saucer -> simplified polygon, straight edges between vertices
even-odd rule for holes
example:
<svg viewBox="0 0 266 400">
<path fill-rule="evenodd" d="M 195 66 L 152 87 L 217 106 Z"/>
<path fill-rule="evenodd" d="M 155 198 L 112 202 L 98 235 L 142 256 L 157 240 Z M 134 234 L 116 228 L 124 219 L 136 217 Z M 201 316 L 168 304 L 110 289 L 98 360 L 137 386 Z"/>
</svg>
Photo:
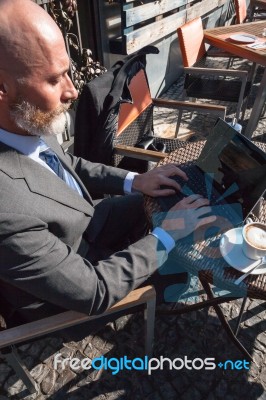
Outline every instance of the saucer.
<svg viewBox="0 0 266 400">
<path fill-rule="evenodd" d="M 251 265 L 256 263 L 258 260 L 253 260 L 245 256 L 242 250 L 243 237 L 242 236 L 242 228 L 235 228 L 230 230 L 223 234 L 220 241 L 220 250 L 223 257 L 228 264 L 235 269 L 244 273 L 248 270 Z M 256 269 L 252 274 L 256 275 L 266 273 L 266 265 L 262 265 Z"/>
<path fill-rule="evenodd" d="M 252 35 L 246 34 L 236 34 L 231 36 L 230 35 L 230 39 L 235 42 L 244 43 L 251 43 L 255 42 L 256 38 L 257 37 Z"/>
</svg>

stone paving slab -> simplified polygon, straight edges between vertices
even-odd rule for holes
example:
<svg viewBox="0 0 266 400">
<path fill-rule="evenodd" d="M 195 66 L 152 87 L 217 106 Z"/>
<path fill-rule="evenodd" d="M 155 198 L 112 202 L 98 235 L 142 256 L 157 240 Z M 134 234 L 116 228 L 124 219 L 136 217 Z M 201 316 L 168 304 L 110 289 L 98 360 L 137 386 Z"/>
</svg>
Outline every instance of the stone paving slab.
<svg viewBox="0 0 266 400">
<path fill-rule="evenodd" d="M 264 302 L 248 299 L 239 338 L 254 358 L 249 369 L 216 368 L 212 370 L 198 369 L 171 369 L 166 359 L 164 370 L 154 370 L 149 376 L 147 371 L 135 370 L 122 370 L 114 376 L 110 370 L 76 370 L 70 367 L 54 369 L 54 358 L 59 352 L 63 360 L 68 357 L 87 358 L 91 359 L 102 356 L 119 358 L 125 356 L 131 359 L 144 356 L 144 346 L 143 317 L 142 313 L 126 316 L 108 325 L 96 335 L 86 335 L 84 331 L 84 339 L 78 342 L 66 341 L 60 336 L 46 337 L 18 347 L 18 351 L 39 387 L 39 394 L 29 396 L 24 386 L 4 360 L 0 358 L 0 400 L 12 399 L 39 400 L 51 399 L 56 400 L 66 399 L 73 400 L 91 399 L 96 400 L 130 399 L 139 400 L 236 400 L 240 399 L 259 400 L 266 400 L 266 308 Z M 222 327 L 213 309 L 212 308 L 175 316 L 156 315 L 154 357 L 164 357 L 175 361 L 178 368 L 186 357 L 191 360 L 198 359 L 215 358 L 215 364 L 229 360 L 243 360 L 243 357 L 230 341 Z M 192 118 L 187 114 L 182 125 L 182 130 L 192 131 L 196 130 L 198 134 L 188 134 L 185 139 L 192 140 L 206 136 L 211 128 L 211 121 L 195 114 Z M 222 305 L 223 312 L 230 320 L 230 326 L 235 326 L 241 304 L 239 300 Z M 196 277 L 194 277 L 188 292 L 178 305 L 190 303 L 203 296 Z M 169 122 L 174 125 L 176 116 L 166 110 L 162 113 L 155 113 L 156 128 L 162 134 L 162 124 Z M 180 98 L 182 83 L 179 79 L 163 97 L 174 99 Z M 266 132 L 266 118 L 264 114 L 254 134 L 264 140 Z M 256 85 L 248 107 L 244 126 L 247 122 L 256 90 Z M 228 103 L 229 119 L 233 117 L 234 105 Z M 201 365 L 198 360 L 195 365 Z"/>
</svg>

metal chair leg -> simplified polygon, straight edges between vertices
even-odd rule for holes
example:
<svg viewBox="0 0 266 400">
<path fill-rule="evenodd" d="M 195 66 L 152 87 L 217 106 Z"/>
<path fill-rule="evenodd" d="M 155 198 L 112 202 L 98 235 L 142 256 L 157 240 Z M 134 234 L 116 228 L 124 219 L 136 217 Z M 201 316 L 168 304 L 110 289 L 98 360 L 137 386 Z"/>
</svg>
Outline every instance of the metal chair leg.
<svg viewBox="0 0 266 400">
<path fill-rule="evenodd" d="M 183 112 L 182 108 L 181 110 L 179 110 L 178 114 L 178 118 L 177 120 L 175 134 L 175 138 L 177 138 L 181 122 Z"/>
<path fill-rule="evenodd" d="M 235 335 L 227 321 L 219 305 L 216 304 L 213 306 L 219 319 L 227 334 L 231 340 L 235 345 L 242 353 L 248 360 L 253 361 L 252 357 L 246 349 L 240 342 Z M 213 298 L 214 296 L 210 286 L 207 282 L 201 279 L 200 280 L 202 285 L 208 297 L 209 298 Z"/>
<path fill-rule="evenodd" d="M 239 120 L 242 107 L 243 103 L 244 96 L 246 84 L 247 84 L 247 77 L 243 77 L 242 80 L 241 88 L 237 105 L 236 113 L 236 117 L 237 121 Z"/>
<path fill-rule="evenodd" d="M 144 312 L 145 324 L 145 332 L 146 336 L 145 341 L 145 350 L 146 354 L 150 357 L 152 357 L 153 351 L 154 333 L 155 313 L 156 300 L 154 298 L 148 301 L 147 300 L 146 308 Z"/>
<path fill-rule="evenodd" d="M 240 312 L 238 317 L 236 326 L 235 331 L 235 336 L 237 336 L 239 331 L 239 329 L 242 319 L 243 314 L 247 299 L 247 297 L 245 297 L 242 302 Z"/>
<path fill-rule="evenodd" d="M 18 376 L 24 383 L 27 388 L 31 394 L 37 393 L 38 391 L 38 386 L 31 376 L 30 373 L 23 362 L 14 346 L 11 346 L 11 351 L 6 353 L 2 352 L 0 353 L 5 357 L 7 362 L 14 370 Z"/>
</svg>

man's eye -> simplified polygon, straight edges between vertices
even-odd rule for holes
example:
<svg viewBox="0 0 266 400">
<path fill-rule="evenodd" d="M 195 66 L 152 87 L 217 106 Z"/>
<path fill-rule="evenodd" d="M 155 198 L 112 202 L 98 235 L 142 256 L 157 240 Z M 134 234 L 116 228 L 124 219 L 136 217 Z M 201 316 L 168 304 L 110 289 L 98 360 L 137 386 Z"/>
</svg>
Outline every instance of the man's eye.
<svg viewBox="0 0 266 400">
<path fill-rule="evenodd" d="M 60 78 L 55 78 L 50 80 L 50 84 L 55 85 L 56 85 L 60 82 Z"/>
</svg>

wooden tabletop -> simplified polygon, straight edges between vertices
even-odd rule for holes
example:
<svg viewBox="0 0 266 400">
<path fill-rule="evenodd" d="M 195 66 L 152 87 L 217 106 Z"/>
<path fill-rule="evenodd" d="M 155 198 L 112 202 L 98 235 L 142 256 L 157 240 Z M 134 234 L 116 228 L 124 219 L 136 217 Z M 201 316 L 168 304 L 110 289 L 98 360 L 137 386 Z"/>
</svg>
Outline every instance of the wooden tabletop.
<svg viewBox="0 0 266 400">
<path fill-rule="evenodd" d="M 258 38 L 261 42 L 266 44 L 266 37 L 263 37 L 262 34 L 263 29 L 266 28 L 266 21 L 260 21 L 258 22 L 254 22 L 229 26 L 220 27 L 209 29 L 204 31 L 204 37 L 207 42 L 219 48 L 221 48 L 233 54 L 247 59 L 253 62 L 266 66 L 266 49 L 254 49 L 250 48 L 245 44 L 240 44 L 229 39 L 232 34 L 242 33 L 246 33 L 254 35 Z"/>
</svg>

